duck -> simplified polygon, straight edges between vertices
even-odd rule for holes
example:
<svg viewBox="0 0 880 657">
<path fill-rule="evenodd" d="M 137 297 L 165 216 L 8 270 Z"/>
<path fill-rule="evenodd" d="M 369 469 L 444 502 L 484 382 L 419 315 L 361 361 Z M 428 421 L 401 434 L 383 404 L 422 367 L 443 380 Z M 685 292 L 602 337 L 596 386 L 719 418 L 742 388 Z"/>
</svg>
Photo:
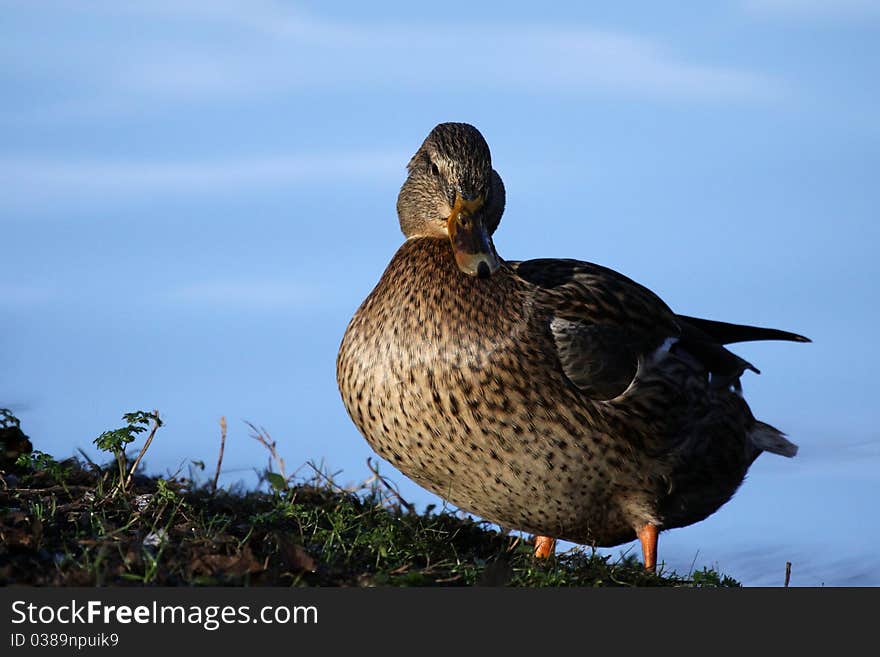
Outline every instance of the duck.
<svg viewBox="0 0 880 657">
<path fill-rule="evenodd" d="M 809 342 L 809 338 L 785 331 L 676 314 L 656 293 L 608 267 L 573 259 L 504 260 L 492 242 L 507 203 L 504 183 L 492 164 L 490 148 L 478 128 L 466 123 L 442 123 L 433 128 L 411 159 L 397 201 L 398 222 L 405 239 L 345 329 L 336 362 L 338 388 L 348 415 L 372 449 L 411 480 L 462 510 L 507 529 L 534 535 L 535 556 L 550 557 L 559 539 L 591 547 L 611 547 L 639 539 L 645 568 L 656 571 L 659 532 L 703 521 L 733 497 L 752 463 L 763 451 L 792 458 L 798 449 L 780 430 L 755 418 L 744 398 L 740 377 L 758 368 L 726 348 L 728 344 L 761 340 Z"/>
</svg>

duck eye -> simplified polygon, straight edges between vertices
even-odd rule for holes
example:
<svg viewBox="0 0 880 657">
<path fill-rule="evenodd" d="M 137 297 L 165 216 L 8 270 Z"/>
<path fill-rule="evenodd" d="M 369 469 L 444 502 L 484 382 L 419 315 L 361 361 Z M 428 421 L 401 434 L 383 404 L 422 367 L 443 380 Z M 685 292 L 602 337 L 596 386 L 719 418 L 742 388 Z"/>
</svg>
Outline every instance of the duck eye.
<svg viewBox="0 0 880 657">
<path fill-rule="evenodd" d="M 430 168 L 431 172 L 433 175 L 438 177 L 440 176 L 440 172 L 439 168 L 435 163 L 431 162 Z"/>
</svg>

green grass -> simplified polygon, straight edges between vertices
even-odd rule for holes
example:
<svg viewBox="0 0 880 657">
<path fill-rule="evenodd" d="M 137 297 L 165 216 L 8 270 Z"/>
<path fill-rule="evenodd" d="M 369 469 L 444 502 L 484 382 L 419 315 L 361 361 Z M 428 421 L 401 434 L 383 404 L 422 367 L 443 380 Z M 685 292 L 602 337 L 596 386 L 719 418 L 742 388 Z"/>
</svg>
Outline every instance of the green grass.
<svg viewBox="0 0 880 657">
<path fill-rule="evenodd" d="M 535 560 L 528 541 L 519 535 L 507 534 L 448 510 L 415 512 L 375 470 L 370 482 L 353 490 L 343 490 L 315 467 L 311 479 L 295 480 L 284 475 L 283 466 L 266 434 L 259 434 L 278 468 L 265 472 L 258 490 L 215 490 L 211 483 L 197 483 L 190 477 L 151 478 L 137 471 L 129 478 L 127 457 L 117 449 L 105 467 L 71 458 L 60 462 L 38 452 L 16 456 L 16 461 L 0 467 L 0 585 L 121 585 L 430 586 L 504 585 L 515 586 L 739 586 L 736 581 L 707 568 L 684 577 L 669 572 L 647 573 L 635 557 L 617 558 L 597 555 L 587 548 L 561 553 L 548 560 Z"/>
</svg>

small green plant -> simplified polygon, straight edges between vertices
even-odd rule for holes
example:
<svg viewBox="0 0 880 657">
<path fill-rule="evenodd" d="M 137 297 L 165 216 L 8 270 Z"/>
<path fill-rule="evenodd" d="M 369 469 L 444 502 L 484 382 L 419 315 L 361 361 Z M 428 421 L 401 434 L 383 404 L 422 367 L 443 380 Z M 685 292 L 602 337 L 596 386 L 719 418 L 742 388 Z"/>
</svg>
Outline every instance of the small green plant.
<svg viewBox="0 0 880 657">
<path fill-rule="evenodd" d="M 47 471 L 53 466 L 58 464 L 52 456 L 43 452 L 37 450 L 29 454 L 21 454 L 16 461 L 17 466 L 28 470 L 39 471 Z"/>
<path fill-rule="evenodd" d="M 28 454 L 23 454 L 19 455 L 16 461 L 16 466 L 25 470 L 32 472 L 44 472 L 50 475 L 56 482 L 60 483 L 64 481 L 70 472 L 70 468 L 58 462 L 51 455 L 37 450 L 36 450 Z"/>
<path fill-rule="evenodd" d="M 47 502 L 37 501 L 30 503 L 30 511 L 34 520 L 43 523 L 51 522 L 55 516 L 57 509 L 57 500 L 53 497 Z"/>
<path fill-rule="evenodd" d="M 159 477 L 156 481 L 157 488 L 155 496 L 158 503 L 172 503 L 178 500 L 178 493 L 169 484 L 168 480 Z"/>
<path fill-rule="evenodd" d="M 158 429 L 163 424 L 157 411 L 150 412 L 140 411 L 123 414 L 122 419 L 127 422 L 126 426 L 113 430 L 104 432 L 93 441 L 96 446 L 103 451 L 111 453 L 115 457 L 119 470 L 119 478 L 117 490 L 122 490 L 128 485 L 140 461 Z M 152 427 L 144 445 L 126 476 L 127 462 L 125 451 L 127 445 L 135 441 L 139 434 L 146 432 L 152 423 Z"/>
<path fill-rule="evenodd" d="M 288 487 L 288 482 L 283 476 L 277 473 L 266 470 L 265 475 L 266 479 L 274 491 L 280 493 L 286 491 Z"/>
<path fill-rule="evenodd" d="M 258 428 L 250 422 L 245 422 L 252 430 L 251 437 L 259 443 L 268 451 L 270 456 L 268 464 L 265 470 L 261 473 L 259 473 L 261 481 L 265 481 L 269 484 L 270 490 L 279 495 L 283 494 L 289 490 L 289 479 L 286 472 L 284 459 L 277 453 L 277 446 L 275 441 L 264 428 Z M 277 468 L 278 472 L 272 469 Z"/>
<path fill-rule="evenodd" d="M 0 408 L 0 429 L 11 428 L 13 427 L 20 428 L 20 420 L 15 416 L 11 410 L 4 408 Z"/>
<path fill-rule="evenodd" d="M 715 569 L 711 569 L 704 567 L 702 570 L 693 572 L 691 579 L 693 586 L 697 588 L 740 587 L 741 585 L 738 581 L 733 578 L 726 575 L 720 575 Z"/>
<path fill-rule="evenodd" d="M 20 427 L 20 420 L 8 409 L 0 408 L 0 470 L 5 470 L 15 465 L 19 456 L 30 453 L 33 447 L 27 435 L 23 433 Z"/>
</svg>

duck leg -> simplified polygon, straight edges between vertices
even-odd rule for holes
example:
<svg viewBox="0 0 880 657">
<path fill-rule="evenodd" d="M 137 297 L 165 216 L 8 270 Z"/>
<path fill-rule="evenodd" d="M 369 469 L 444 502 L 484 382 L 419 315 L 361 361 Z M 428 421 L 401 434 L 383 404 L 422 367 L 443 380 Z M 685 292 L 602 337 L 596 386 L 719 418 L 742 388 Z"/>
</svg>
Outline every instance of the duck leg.
<svg viewBox="0 0 880 657">
<path fill-rule="evenodd" d="M 556 544 L 556 539 L 545 536 L 536 536 L 535 541 L 534 556 L 537 558 L 548 558 L 554 553 Z"/>
<path fill-rule="evenodd" d="M 641 544 L 645 569 L 651 572 L 656 571 L 657 544 L 659 531 L 657 526 L 650 524 L 645 524 L 637 533 L 639 539 Z"/>
</svg>

